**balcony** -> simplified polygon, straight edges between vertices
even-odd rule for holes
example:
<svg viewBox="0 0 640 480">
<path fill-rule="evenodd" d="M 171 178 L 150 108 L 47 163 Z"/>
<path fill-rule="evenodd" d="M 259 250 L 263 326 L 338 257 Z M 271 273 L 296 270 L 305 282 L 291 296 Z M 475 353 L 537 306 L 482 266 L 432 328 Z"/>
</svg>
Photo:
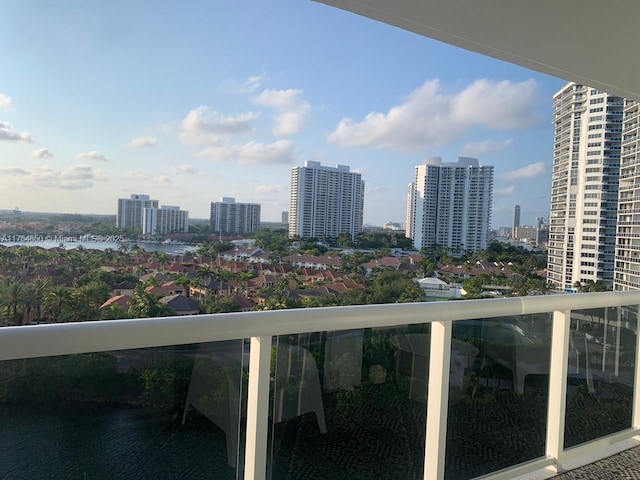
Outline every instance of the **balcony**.
<svg viewBox="0 0 640 480">
<path fill-rule="evenodd" d="M 4 440 L 0 459 L 0 476 L 6 477 L 19 470 L 26 478 L 60 477 L 115 478 L 293 478 L 310 477 L 355 478 L 511 478 L 534 473 L 547 477 L 636 445 L 640 416 L 637 405 L 637 308 L 640 292 L 612 292 L 591 294 L 310 309 L 0 328 L 0 426 Z"/>
</svg>

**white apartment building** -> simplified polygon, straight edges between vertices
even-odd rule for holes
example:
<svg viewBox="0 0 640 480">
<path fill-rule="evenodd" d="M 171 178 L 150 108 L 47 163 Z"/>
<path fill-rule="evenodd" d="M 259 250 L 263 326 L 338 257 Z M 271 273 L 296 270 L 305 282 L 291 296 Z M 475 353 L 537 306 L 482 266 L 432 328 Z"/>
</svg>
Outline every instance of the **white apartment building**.
<svg viewBox="0 0 640 480">
<path fill-rule="evenodd" d="M 210 219 L 210 231 L 222 234 L 242 234 L 256 232 L 260 230 L 260 223 L 261 205 L 253 203 L 236 203 L 235 198 L 231 197 L 222 197 L 219 202 L 211 202 Z"/>
<path fill-rule="evenodd" d="M 609 286 L 613 285 L 620 163 L 620 152 L 623 112 L 623 99 L 589 87 L 573 83 L 569 83 L 554 95 L 554 150 L 550 217 L 549 226 L 548 279 L 560 290 L 573 291 L 579 283 L 600 281 Z"/>
<path fill-rule="evenodd" d="M 159 208 L 144 208 L 143 212 L 142 229 L 143 236 L 151 236 L 162 235 L 172 233 L 188 233 L 188 211 L 182 210 L 177 206 L 163 206 Z"/>
<path fill-rule="evenodd" d="M 429 248 L 436 244 L 455 252 L 466 250 L 475 251 L 486 248 L 489 234 L 493 188 L 493 166 L 481 166 L 476 158 L 460 157 L 457 163 L 444 163 L 440 157 L 425 159 L 421 165 L 415 167 L 414 182 L 409 185 L 407 207 L 407 237 L 412 238 L 414 249 Z"/>
<path fill-rule="evenodd" d="M 116 226 L 120 228 L 134 228 L 138 229 L 142 227 L 143 215 L 143 210 L 146 208 L 157 208 L 159 201 L 150 199 L 149 195 L 131 194 L 130 199 L 118 199 L 118 206 L 116 220 Z"/>
<path fill-rule="evenodd" d="M 640 104 L 632 100 L 624 100 L 621 148 L 617 235 L 616 240 L 614 290 L 640 290 L 640 118 Z"/>
<path fill-rule="evenodd" d="M 289 235 L 304 238 L 335 239 L 341 234 L 348 234 L 353 239 L 362 232 L 364 196 L 364 183 L 359 173 L 351 172 L 349 166 L 339 165 L 335 167 L 323 166 L 319 162 L 307 161 L 304 167 L 292 167 L 289 218 Z"/>
</svg>

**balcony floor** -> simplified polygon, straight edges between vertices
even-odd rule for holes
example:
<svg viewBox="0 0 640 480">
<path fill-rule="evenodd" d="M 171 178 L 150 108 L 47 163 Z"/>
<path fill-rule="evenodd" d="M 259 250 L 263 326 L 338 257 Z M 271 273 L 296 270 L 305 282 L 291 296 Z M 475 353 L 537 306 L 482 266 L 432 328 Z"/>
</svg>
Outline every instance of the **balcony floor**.
<svg viewBox="0 0 640 480">
<path fill-rule="evenodd" d="M 640 479 L 640 446 L 638 446 L 599 461 L 561 474 L 554 477 L 563 480 L 602 479 Z"/>
</svg>

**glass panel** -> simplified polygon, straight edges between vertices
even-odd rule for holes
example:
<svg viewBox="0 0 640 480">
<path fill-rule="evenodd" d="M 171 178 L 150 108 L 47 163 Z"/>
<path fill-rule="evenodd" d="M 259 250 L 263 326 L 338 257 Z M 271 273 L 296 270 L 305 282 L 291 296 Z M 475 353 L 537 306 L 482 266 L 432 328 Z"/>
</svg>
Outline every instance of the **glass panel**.
<svg viewBox="0 0 640 480">
<path fill-rule="evenodd" d="M 246 409 L 245 368 L 247 356 L 242 340 L 226 342 L 74 355 L 0 362 L 0 478 L 81 478 L 225 479 L 242 478 L 242 468 L 236 468 L 242 458 L 239 446 L 245 443 L 239 436 L 241 420 L 245 415 L 241 405 Z"/>
<path fill-rule="evenodd" d="M 378 478 L 423 479 L 429 339 L 430 325 L 420 325 L 398 328 L 363 329 L 277 337 L 272 356 L 273 381 L 272 390 L 272 433 L 270 444 L 269 478 L 276 479 L 312 478 L 317 479 L 351 479 Z"/>
<path fill-rule="evenodd" d="M 445 478 L 450 479 L 468 479 L 544 456 L 548 394 L 548 381 L 550 358 L 551 314 L 543 314 L 458 321 L 453 324 L 446 462 Z"/>
<path fill-rule="evenodd" d="M 637 306 L 632 307 L 587 309 L 572 312 L 571 319 L 568 366 L 566 422 L 565 427 L 565 447 L 571 447 L 631 427 L 636 348 Z"/>
</svg>

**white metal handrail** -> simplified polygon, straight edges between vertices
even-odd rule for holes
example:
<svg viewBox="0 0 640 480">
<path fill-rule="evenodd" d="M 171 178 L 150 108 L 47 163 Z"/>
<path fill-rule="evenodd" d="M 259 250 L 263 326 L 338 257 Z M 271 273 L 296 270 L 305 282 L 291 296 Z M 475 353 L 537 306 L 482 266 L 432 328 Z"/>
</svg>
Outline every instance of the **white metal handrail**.
<svg viewBox="0 0 640 480">
<path fill-rule="evenodd" d="M 278 335 L 428 323 L 432 323 L 424 478 L 431 480 L 442 480 L 444 476 L 452 327 L 452 321 L 553 312 L 553 320 L 547 424 L 546 457 L 532 464 L 513 468 L 510 473 L 498 472 L 493 478 L 514 478 L 517 472 L 530 472 L 534 467 L 561 470 L 567 455 L 563 445 L 565 414 L 567 351 L 571 310 L 634 305 L 640 305 L 640 291 L 580 294 L 561 294 L 501 299 L 323 308 L 107 321 L 0 328 L 0 360 L 5 360 L 209 342 L 245 338 L 251 338 L 245 466 L 245 479 L 262 480 L 266 476 L 269 406 L 270 338 Z M 623 439 L 630 438 L 640 426 L 640 410 L 637 406 L 639 397 L 640 375 L 636 367 L 632 429 Z M 579 447 L 589 453 L 601 450 L 603 440 L 599 439 Z M 636 347 L 636 365 L 640 364 L 640 348 Z"/>
<path fill-rule="evenodd" d="M 426 323 L 437 321 L 449 321 L 614 306 L 640 304 L 640 291 L 579 294 L 566 294 L 481 300 L 334 307 L 187 316 L 38 325 L 0 328 L 0 360 L 18 359 L 80 353 L 85 353 L 197 343 L 266 336 Z"/>
</svg>

